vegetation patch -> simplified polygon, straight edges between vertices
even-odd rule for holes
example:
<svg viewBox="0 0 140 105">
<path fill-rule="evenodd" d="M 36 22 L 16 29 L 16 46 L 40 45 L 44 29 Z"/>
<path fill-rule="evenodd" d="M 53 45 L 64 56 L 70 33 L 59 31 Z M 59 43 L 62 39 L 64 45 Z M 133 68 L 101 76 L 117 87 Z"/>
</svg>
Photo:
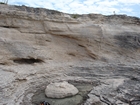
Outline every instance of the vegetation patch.
<svg viewBox="0 0 140 105">
<path fill-rule="evenodd" d="M 0 2 L 0 4 L 8 4 L 8 0 L 2 0 L 2 2 Z"/>
<path fill-rule="evenodd" d="M 4 2 L 0 2 L 0 4 L 6 4 Z"/>
<path fill-rule="evenodd" d="M 81 16 L 78 14 L 72 14 L 71 17 L 75 19 L 79 18 Z"/>
</svg>

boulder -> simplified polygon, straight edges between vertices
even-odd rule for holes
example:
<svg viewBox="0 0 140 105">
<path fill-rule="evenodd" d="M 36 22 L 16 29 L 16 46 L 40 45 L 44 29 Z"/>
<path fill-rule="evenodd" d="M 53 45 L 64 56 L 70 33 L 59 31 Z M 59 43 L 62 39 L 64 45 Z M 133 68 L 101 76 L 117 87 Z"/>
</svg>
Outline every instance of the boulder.
<svg viewBox="0 0 140 105">
<path fill-rule="evenodd" d="M 79 92 L 77 88 L 73 85 L 68 83 L 69 82 L 63 81 L 65 82 L 53 83 L 50 84 L 46 87 L 45 92 L 46 96 L 52 98 L 63 98 L 73 96 L 77 94 Z"/>
</svg>

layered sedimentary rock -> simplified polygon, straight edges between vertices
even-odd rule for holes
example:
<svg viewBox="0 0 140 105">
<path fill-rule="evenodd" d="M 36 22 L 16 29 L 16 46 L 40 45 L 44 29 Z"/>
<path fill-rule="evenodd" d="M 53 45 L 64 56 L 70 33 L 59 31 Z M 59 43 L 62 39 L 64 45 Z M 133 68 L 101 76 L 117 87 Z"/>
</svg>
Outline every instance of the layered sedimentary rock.
<svg viewBox="0 0 140 105">
<path fill-rule="evenodd" d="M 140 61 L 140 19 L 135 17 L 131 17 L 124 15 L 116 15 L 106 16 L 99 14 L 92 14 L 82 15 L 61 13 L 61 12 L 39 8 L 33 8 L 24 6 L 20 6 L 0 5 L 0 74 L 0 104 L 17 105 L 23 105 L 32 104 L 32 97 L 36 91 L 51 82 L 55 82 L 63 80 L 68 81 L 70 80 L 75 81 L 94 82 L 99 85 L 93 86 L 93 90 L 89 94 L 89 99 L 85 100 L 85 104 L 101 104 L 99 105 L 113 104 L 114 105 L 119 103 L 126 104 L 131 104 L 139 103 L 140 98 L 139 89 L 140 91 L 139 77 L 140 69 L 139 65 Z M 131 84 L 137 87 L 130 87 Z"/>
</svg>

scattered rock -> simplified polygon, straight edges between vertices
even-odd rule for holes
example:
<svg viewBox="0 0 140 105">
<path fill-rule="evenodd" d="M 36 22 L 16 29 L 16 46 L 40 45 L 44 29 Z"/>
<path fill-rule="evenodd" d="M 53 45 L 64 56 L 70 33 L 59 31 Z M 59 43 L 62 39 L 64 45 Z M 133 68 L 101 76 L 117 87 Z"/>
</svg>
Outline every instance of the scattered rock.
<svg viewBox="0 0 140 105">
<path fill-rule="evenodd" d="M 79 91 L 78 90 L 74 85 L 67 83 L 69 82 L 63 81 L 65 82 L 53 83 L 50 84 L 46 87 L 45 92 L 46 96 L 52 98 L 63 98 L 76 95 Z"/>
</svg>

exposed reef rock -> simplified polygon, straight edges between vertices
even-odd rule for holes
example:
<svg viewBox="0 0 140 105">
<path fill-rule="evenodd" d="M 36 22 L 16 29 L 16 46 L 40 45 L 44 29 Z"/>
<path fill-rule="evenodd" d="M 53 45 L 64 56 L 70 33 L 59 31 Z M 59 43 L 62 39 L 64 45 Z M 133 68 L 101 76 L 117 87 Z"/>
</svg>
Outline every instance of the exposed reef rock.
<svg viewBox="0 0 140 105">
<path fill-rule="evenodd" d="M 114 15 L 106 16 L 99 14 L 85 14 L 81 15 L 64 13 L 52 10 L 49 10 L 41 8 L 36 8 L 21 6 L 4 5 L 0 4 L 0 105 L 35 105 L 40 103 L 34 103 L 33 97 L 35 97 L 37 90 L 44 90 L 46 86 L 52 82 L 69 81 L 74 81 L 71 83 L 78 83 L 83 84 L 88 87 L 89 84 L 93 86 L 90 92 L 82 98 L 78 96 L 75 100 L 69 99 L 67 103 L 75 101 L 82 105 L 139 105 L 140 101 L 140 31 L 140 19 L 136 17 L 132 17 L 124 15 Z M 47 100 L 40 95 L 36 102 Z M 56 102 L 52 105 L 58 105 Z M 53 101 L 49 102 L 53 104 Z"/>
</svg>

